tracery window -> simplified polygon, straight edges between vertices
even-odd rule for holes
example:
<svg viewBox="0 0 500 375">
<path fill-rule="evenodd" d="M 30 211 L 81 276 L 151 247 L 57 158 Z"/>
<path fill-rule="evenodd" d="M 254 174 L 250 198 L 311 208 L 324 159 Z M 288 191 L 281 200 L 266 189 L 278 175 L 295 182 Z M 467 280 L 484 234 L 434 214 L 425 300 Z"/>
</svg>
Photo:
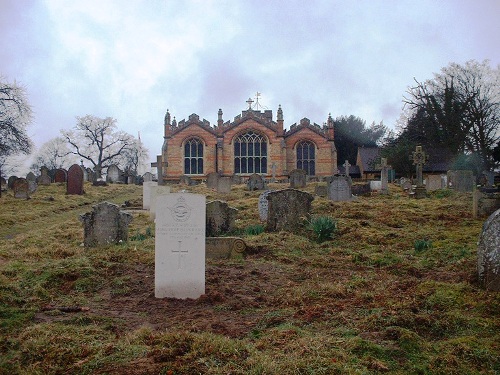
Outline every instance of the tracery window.
<svg viewBox="0 0 500 375">
<path fill-rule="evenodd" d="M 252 131 L 248 131 L 248 132 L 238 136 L 234 143 L 234 165 L 235 173 L 243 174 L 262 173 L 267 173 L 267 140 L 261 135 Z"/>
<path fill-rule="evenodd" d="M 195 174 L 203 174 L 203 145 L 202 141 L 196 138 L 191 138 L 185 142 L 184 149 L 184 174 L 188 175 Z"/>
<path fill-rule="evenodd" d="M 307 175 L 311 176 L 315 176 L 315 146 L 312 142 L 308 141 L 301 141 L 297 146 L 297 169 L 302 169 L 306 171 Z"/>
</svg>

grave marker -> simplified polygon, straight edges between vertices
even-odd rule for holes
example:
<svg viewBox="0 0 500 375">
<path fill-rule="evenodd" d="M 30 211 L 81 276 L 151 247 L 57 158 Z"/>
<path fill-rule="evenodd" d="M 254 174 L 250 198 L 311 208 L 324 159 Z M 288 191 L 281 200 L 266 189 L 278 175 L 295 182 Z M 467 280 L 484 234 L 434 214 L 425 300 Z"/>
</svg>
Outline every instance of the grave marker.
<svg viewBox="0 0 500 375">
<path fill-rule="evenodd" d="M 84 193 L 83 188 L 84 187 L 83 172 L 81 168 L 78 164 L 73 164 L 69 169 L 67 175 L 67 194 L 74 195 L 81 195 Z"/>
<path fill-rule="evenodd" d="M 18 199 L 29 199 L 29 185 L 28 181 L 24 178 L 18 178 L 14 181 L 13 185 L 14 197 Z"/>
<path fill-rule="evenodd" d="M 209 237 L 216 236 L 227 233 L 233 230 L 235 225 L 235 222 L 238 210 L 234 208 L 229 206 L 227 202 L 217 200 L 206 203 L 206 236 Z"/>
<path fill-rule="evenodd" d="M 151 204 L 151 190 L 154 186 L 158 186 L 157 182 L 150 181 L 148 182 L 144 182 L 143 185 L 143 209 L 148 210 L 150 210 Z"/>
<path fill-rule="evenodd" d="M 417 186 L 414 193 L 416 199 L 425 198 L 426 196 L 426 192 L 425 187 L 423 184 L 423 165 L 427 163 L 428 159 L 428 155 L 422 150 L 422 146 L 416 146 L 416 150 L 412 154 L 410 159 L 416 167 Z"/>
<path fill-rule="evenodd" d="M 41 174 L 38 179 L 38 184 L 41 185 L 50 185 L 51 183 L 51 179 L 49 175 L 49 170 L 47 167 L 43 166 L 40 168 L 40 172 Z"/>
<path fill-rule="evenodd" d="M 267 196 L 268 203 L 269 205 L 266 229 L 269 231 L 277 231 L 284 230 L 293 232 L 303 226 L 305 221 L 307 221 L 310 215 L 311 207 L 311 203 L 315 198 L 309 193 L 293 189 L 283 189 L 285 190 L 272 191 Z"/>
<path fill-rule="evenodd" d="M 290 188 L 302 188 L 306 187 L 306 180 L 307 174 L 305 170 L 299 169 L 295 169 L 291 171 L 290 170 L 289 176 Z"/>
<path fill-rule="evenodd" d="M 496 291 L 500 291 L 500 209 L 498 209 L 485 221 L 479 238 L 477 255 L 478 259 L 477 269 L 479 282 L 486 290 Z"/>
<path fill-rule="evenodd" d="M 164 185 L 152 185 L 154 186 L 150 186 L 150 194 L 149 192 L 150 198 L 149 210 L 150 212 L 150 220 L 154 221 L 156 217 L 157 205 L 157 197 L 161 195 L 168 194 L 169 194 L 171 190 L 170 186 Z M 144 200 L 143 202 L 143 207 L 144 205 Z M 144 192 L 144 187 L 143 190 Z"/>
<path fill-rule="evenodd" d="M 351 187 L 352 183 L 350 177 L 339 175 L 335 175 L 337 176 L 332 176 L 327 178 L 327 189 L 328 199 L 334 201 L 352 201 L 352 194 Z"/>
</svg>

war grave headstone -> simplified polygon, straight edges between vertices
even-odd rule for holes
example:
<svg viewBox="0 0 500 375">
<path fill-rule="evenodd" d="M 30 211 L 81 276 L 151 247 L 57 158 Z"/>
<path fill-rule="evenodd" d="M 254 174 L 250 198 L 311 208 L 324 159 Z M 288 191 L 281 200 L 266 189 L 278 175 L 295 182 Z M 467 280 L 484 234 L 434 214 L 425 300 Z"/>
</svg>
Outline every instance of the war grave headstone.
<svg viewBox="0 0 500 375">
<path fill-rule="evenodd" d="M 153 181 L 153 174 L 150 172 L 145 172 L 143 176 L 143 180 L 144 182 L 148 182 Z"/>
<path fill-rule="evenodd" d="M 73 164 L 69 169 L 67 175 L 67 192 L 65 193 L 72 195 L 81 195 L 84 193 L 83 189 L 84 185 L 83 176 L 83 172 L 78 164 Z"/>
<path fill-rule="evenodd" d="M 217 189 L 217 185 L 220 177 L 219 173 L 215 172 L 210 172 L 212 173 L 208 173 L 207 176 L 206 182 L 207 188 L 216 189 Z"/>
<path fill-rule="evenodd" d="M 206 251 L 206 259 L 229 259 L 238 256 L 242 256 L 246 249 L 246 244 L 242 238 L 236 237 L 206 237 L 205 241 Z"/>
<path fill-rule="evenodd" d="M 106 182 L 111 183 L 117 183 L 122 182 L 121 179 L 122 172 L 118 166 L 114 164 L 113 164 L 108 167 L 107 172 L 106 178 Z"/>
<path fill-rule="evenodd" d="M 426 198 L 426 190 L 423 184 L 423 165 L 427 163 L 428 159 L 428 155 L 423 151 L 422 146 L 416 146 L 416 150 L 412 152 L 410 159 L 416 167 L 416 177 L 417 175 L 416 187 L 414 193 L 414 197 L 417 199 Z"/>
<path fill-rule="evenodd" d="M 478 260 L 477 269 L 479 282 L 486 290 L 495 291 L 500 291 L 500 209 L 499 209 L 490 215 L 483 225 L 478 244 L 478 253 L 477 251 Z"/>
<path fill-rule="evenodd" d="M 227 202 L 217 200 L 211 201 L 206 204 L 206 237 L 213 237 L 221 235 L 229 232 L 233 230 L 235 225 L 235 222 L 238 210 L 235 208 L 229 206 Z"/>
<path fill-rule="evenodd" d="M 29 185 L 28 181 L 24 178 L 18 178 L 14 181 L 13 185 L 14 197 L 20 199 L 29 199 Z"/>
<path fill-rule="evenodd" d="M 38 184 L 41 185 L 50 185 L 52 180 L 51 181 L 51 177 L 49 175 L 49 170 L 47 167 L 43 166 L 40 169 L 40 173 L 41 173 L 38 179 Z"/>
<path fill-rule="evenodd" d="M 230 177 L 220 177 L 217 182 L 217 192 L 222 194 L 226 194 L 231 192 L 232 180 L 232 178 Z"/>
<path fill-rule="evenodd" d="M 311 209 L 311 203 L 314 199 L 313 195 L 299 190 L 289 188 L 271 192 L 267 195 L 268 205 L 268 215 L 266 225 L 266 229 L 269 231 L 278 231 L 283 230 L 290 231 L 294 231 L 298 229 L 303 225 L 304 221 L 309 218 Z"/>
<path fill-rule="evenodd" d="M 352 183 L 350 177 L 340 175 L 336 175 L 327 178 L 327 196 L 329 200 L 336 201 L 349 201 L 353 200 L 351 187 Z"/>
<path fill-rule="evenodd" d="M 61 183 L 66 182 L 67 176 L 67 172 L 63 169 L 58 169 L 55 171 L 54 180 L 57 183 Z"/>
<path fill-rule="evenodd" d="M 164 185 L 152 185 L 154 186 L 150 186 L 150 202 L 149 206 L 150 220 L 154 221 L 156 217 L 157 205 L 156 200 L 157 202 L 157 197 L 161 195 L 168 194 L 172 191 L 171 190 L 170 186 Z M 144 207 L 144 203 L 143 201 L 143 205 Z"/>
<path fill-rule="evenodd" d="M 158 183 L 153 181 L 148 181 L 150 182 L 144 182 L 143 185 L 143 209 L 148 210 L 150 210 L 151 204 L 151 190 L 154 186 L 158 186 Z"/>
<path fill-rule="evenodd" d="M 294 189 L 307 187 L 306 186 L 306 182 L 307 174 L 305 170 L 299 169 L 295 169 L 291 171 L 290 170 L 289 176 L 290 188 L 294 188 Z"/>
<path fill-rule="evenodd" d="M 447 173 L 448 184 L 449 188 L 459 192 L 472 192 L 475 185 L 475 181 L 473 173 L 471 170 L 449 170 Z"/>
<path fill-rule="evenodd" d="M 249 191 L 260 190 L 265 190 L 266 186 L 264 178 L 260 175 L 256 174 L 251 174 L 253 175 L 250 175 L 248 180 L 247 183 L 247 188 Z"/>
<path fill-rule="evenodd" d="M 157 210 L 155 230 L 155 298 L 162 298 L 168 297 L 184 299 L 189 298 L 196 299 L 205 293 L 205 233 L 206 205 L 205 196 L 197 194 L 183 193 L 173 193 L 157 196 Z"/>
<path fill-rule="evenodd" d="M 132 215 L 128 213 L 121 211 L 119 206 L 108 202 L 101 202 L 93 207 L 93 211 L 80 215 L 80 220 L 84 226 L 84 247 L 93 247 L 104 246 L 110 244 L 115 244 L 128 241 L 128 226 L 132 219 Z"/>
<path fill-rule="evenodd" d="M 11 176 L 8 178 L 7 185 L 8 189 L 13 189 L 14 182 L 18 179 L 18 177 L 14 175 L 15 176 Z"/>
<path fill-rule="evenodd" d="M 272 190 L 267 190 L 260 194 L 258 202 L 258 207 L 259 217 L 261 221 L 267 221 L 268 215 L 268 209 L 269 205 L 268 202 L 267 197 L 271 191 Z"/>
</svg>

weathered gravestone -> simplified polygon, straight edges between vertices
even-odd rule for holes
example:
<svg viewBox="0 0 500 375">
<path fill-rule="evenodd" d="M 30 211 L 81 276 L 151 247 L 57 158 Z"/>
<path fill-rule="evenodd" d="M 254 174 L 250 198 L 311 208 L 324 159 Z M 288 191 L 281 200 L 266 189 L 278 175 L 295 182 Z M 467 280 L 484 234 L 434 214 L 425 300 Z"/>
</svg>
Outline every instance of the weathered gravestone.
<svg viewBox="0 0 500 375">
<path fill-rule="evenodd" d="M 26 177 L 26 179 L 28 182 L 29 190 L 29 194 L 34 194 L 32 193 L 36 192 L 38 186 L 36 181 L 36 177 L 33 172 L 29 172 Z"/>
<path fill-rule="evenodd" d="M 401 184 L 401 188 L 405 191 L 411 193 L 412 191 L 413 186 L 410 180 L 404 180 L 406 181 Z"/>
<path fill-rule="evenodd" d="M 150 209 L 151 205 L 151 190 L 154 186 L 158 186 L 157 182 L 150 181 L 148 182 L 144 182 L 143 185 L 143 209 L 148 210 Z"/>
<path fill-rule="evenodd" d="M 475 189 L 473 193 L 473 216 L 475 219 L 479 217 L 487 217 L 500 208 L 500 192 L 489 193 L 487 192 L 482 192 L 478 189 Z"/>
<path fill-rule="evenodd" d="M 154 185 L 150 187 L 150 204 L 149 208 L 150 216 L 150 220 L 154 221 L 156 217 L 157 207 L 157 197 L 161 195 L 168 194 L 172 191 L 171 190 L 170 186 L 164 185 Z M 143 204 L 144 206 L 144 201 Z"/>
<path fill-rule="evenodd" d="M 325 185 L 317 185 L 315 188 L 315 195 L 323 197 L 327 197 L 327 186 Z"/>
<path fill-rule="evenodd" d="M 229 206 L 227 202 L 217 200 L 206 203 L 206 236 L 209 237 L 218 236 L 229 232 L 234 229 L 235 222 L 238 210 Z"/>
<path fill-rule="evenodd" d="M 247 189 L 251 191 L 258 190 L 265 190 L 266 186 L 264 178 L 260 175 L 256 174 L 251 174 L 253 175 L 250 175 L 248 180 L 247 183 Z"/>
<path fill-rule="evenodd" d="M 416 167 L 416 186 L 415 191 L 411 194 L 417 199 L 421 199 L 426 197 L 426 190 L 423 184 L 423 166 L 427 163 L 429 158 L 427 154 L 423 151 L 422 146 L 416 146 L 415 150 L 410 157 L 410 159 Z"/>
<path fill-rule="evenodd" d="M 122 182 L 121 175 L 122 177 L 122 172 L 118 166 L 114 164 L 113 164 L 108 167 L 107 172 L 106 178 L 106 182 L 111 183 L 117 183 Z"/>
<path fill-rule="evenodd" d="M 267 221 L 268 215 L 268 210 L 269 204 L 267 198 L 267 197 L 271 191 L 267 190 L 260 194 L 258 202 L 258 207 L 259 217 L 261 221 Z"/>
<path fill-rule="evenodd" d="M 459 192 L 472 192 L 475 185 L 475 181 L 473 173 L 471 170 L 451 170 L 447 172 L 448 187 L 452 189 Z"/>
<path fill-rule="evenodd" d="M 229 259 L 238 255 L 243 255 L 246 249 L 246 244 L 243 239 L 236 237 L 207 237 L 205 241 L 206 249 L 206 259 Z"/>
<path fill-rule="evenodd" d="M 430 192 L 446 188 L 446 186 L 443 186 L 443 179 L 441 175 L 428 175 L 426 179 L 426 184 L 425 184 L 427 193 L 428 192 Z"/>
<path fill-rule="evenodd" d="M 219 173 L 215 172 L 212 172 L 207 174 L 206 184 L 208 188 L 215 189 L 217 189 L 217 185 L 220 177 Z"/>
<path fill-rule="evenodd" d="M 54 180 L 57 183 L 61 183 L 66 182 L 67 176 L 67 172 L 63 169 L 58 169 L 55 171 Z"/>
<path fill-rule="evenodd" d="M 483 186 L 484 186 L 488 188 L 493 187 L 496 173 L 493 171 L 484 171 L 482 172 L 483 180 Z"/>
<path fill-rule="evenodd" d="M 302 188 L 306 187 L 306 182 L 307 174 L 305 170 L 299 169 L 295 169 L 291 171 L 290 170 L 289 176 L 290 188 Z"/>
<path fill-rule="evenodd" d="M 120 243 L 128 241 L 128 226 L 133 216 L 120 210 L 119 206 L 108 202 L 102 202 L 92 207 L 93 211 L 80 215 L 80 220 L 84 226 L 84 247 L 94 247 Z"/>
<path fill-rule="evenodd" d="M 198 298 L 205 293 L 205 211 L 206 207 L 205 196 L 196 194 L 182 193 L 173 193 L 156 197 L 158 208 L 156 217 L 155 234 L 155 297 L 160 298 L 170 297 L 175 298 Z"/>
<path fill-rule="evenodd" d="M 41 185 L 50 185 L 52 180 L 51 181 L 51 177 L 49 175 L 49 170 L 47 167 L 43 166 L 40 169 L 40 173 L 41 173 L 38 179 L 38 184 Z"/>
<path fill-rule="evenodd" d="M 380 194 L 389 194 L 388 184 L 389 170 L 392 167 L 387 164 L 387 158 L 381 158 L 381 165 L 380 163 L 381 177 L 380 183 L 381 185 L 380 190 Z"/>
<path fill-rule="evenodd" d="M 94 171 L 93 171 L 90 167 L 86 169 L 87 175 L 87 180 L 85 180 L 92 183 L 96 180 L 96 176 Z"/>
<path fill-rule="evenodd" d="M 230 177 L 220 177 L 217 182 L 217 192 L 222 194 L 226 194 L 231 192 L 232 180 L 232 178 Z"/>
<path fill-rule="evenodd" d="M 370 183 L 364 183 L 362 184 L 355 184 L 351 186 L 351 193 L 356 196 L 366 196 L 371 194 L 371 190 Z"/>
<path fill-rule="evenodd" d="M 352 193 L 351 189 L 352 183 L 350 177 L 346 176 L 339 175 L 337 176 L 332 176 L 327 178 L 327 187 L 328 199 L 334 201 L 352 201 Z"/>
<path fill-rule="evenodd" d="M 185 185 L 190 186 L 195 185 L 195 183 L 190 177 L 186 175 L 183 175 L 179 177 L 179 184 L 181 185 Z"/>
<path fill-rule="evenodd" d="M 235 175 L 231 176 L 232 182 L 232 184 L 237 185 L 243 184 L 242 183 L 242 177 L 239 175 L 233 174 Z"/>
<path fill-rule="evenodd" d="M 371 191 L 376 191 L 381 192 L 382 188 L 382 184 L 381 181 L 374 180 L 369 182 Z"/>
<path fill-rule="evenodd" d="M 144 182 L 148 182 L 153 181 L 153 174 L 150 172 L 145 172 L 143 176 L 143 180 Z"/>
<path fill-rule="evenodd" d="M 496 210 L 484 223 L 478 244 L 478 278 L 480 283 L 485 289 L 493 291 L 500 291 L 500 209 Z"/>
<path fill-rule="evenodd" d="M 273 191 L 268 194 L 267 198 L 269 206 L 266 227 L 267 231 L 277 231 L 284 230 L 293 232 L 300 228 L 310 216 L 311 207 L 311 203 L 315 198 L 309 193 L 293 189 L 285 189 L 283 190 Z"/>
<path fill-rule="evenodd" d="M 14 181 L 13 185 L 14 197 L 20 199 L 29 199 L 29 185 L 28 181 L 24 178 L 18 178 Z"/>
<path fill-rule="evenodd" d="M 4 177 L 0 177 L 0 189 L 2 189 L 2 190 L 6 188 L 7 184 L 7 182 L 5 178 Z"/>
<path fill-rule="evenodd" d="M 36 177 L 34 173 L 33 172 L 29 172 L 26 177 L 26 180 L 36 182 Z"/>
<path fill-rule="evenodd" d="M 8 189 L 13 189 L 14 182 L 18 179 L 18 177 L 14 175 L 15 176 L 10 176 L 7 183 Z"/>
<path fill-rule="evenodd" d="M 81 168 L 78 164 L 73 164 L 69 169 L 67 175 L 67 194 L 74 195 L 81 195 L 84 193 L 83 188 L 84 187 L 83 172 Z"/>
</svg>

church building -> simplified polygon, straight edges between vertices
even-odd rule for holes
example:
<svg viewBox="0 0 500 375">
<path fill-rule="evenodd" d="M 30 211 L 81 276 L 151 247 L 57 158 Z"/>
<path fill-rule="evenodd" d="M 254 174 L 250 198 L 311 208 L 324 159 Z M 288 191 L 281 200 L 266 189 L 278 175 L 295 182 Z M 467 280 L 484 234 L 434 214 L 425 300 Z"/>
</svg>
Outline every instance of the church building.
<svg viewBox="0 0 500 375">
<path fill-rule="evenodd" d="M 291 170 L 302 169 L 311 177 L 331 176 L 337 172 L 337 155 L 334 139 L 334 124 L 331 114 L 322 127 L 305 118 L 285 129 L 282 107 L 278 107 L 276 119 L 274 121 L 272 110 L 262 110 L 252 105 L 253 101 L 250 98 L 247 102 L 249 107 L 231 121 L 223 122 L 223 111 L 219 108 L 217 124 L 212 126 L 206 119 L 201 120 L 197 114 L 190 115 L 188 119 L 177 122 L 167 110 L 164 120 L 164 141 L 161 154 L 152 165 L 157 167 L 159 183 L 176 182 L 181 176 L 186 175 L 195 180 L 203 180 L 211 171 L 226 176 L 239 175 L 244 179 L 254 173 L 278 180 L 286 178 Z"/>
</svg>

